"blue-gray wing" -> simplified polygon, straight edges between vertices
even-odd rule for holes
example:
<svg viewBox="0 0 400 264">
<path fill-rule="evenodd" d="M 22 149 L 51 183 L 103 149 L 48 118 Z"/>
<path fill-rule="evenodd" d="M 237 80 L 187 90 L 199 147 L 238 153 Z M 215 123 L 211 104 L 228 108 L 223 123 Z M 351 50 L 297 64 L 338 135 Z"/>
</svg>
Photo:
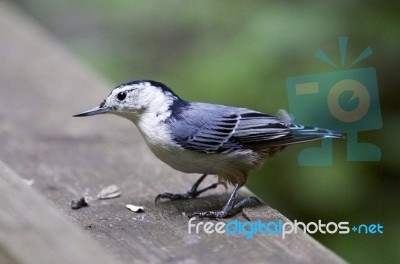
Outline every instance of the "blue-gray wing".
<svg viewBox="0 0 400 264">
<path fill-rule="evenodd" d="M 260 145 L 266 145 L 270 142 L 274 142 L 281 139 L 292 137 L 290 129 L 277 118 L 258 112 L 248 109 L 201 103 L 191 103 L 179 112 L 173 113 L 167 121 L 171 128 L 171 133 L 175 142 L 186 149 L 210 153 L 220 152 L 249 147 L 250 148 Z"/>
</svg>

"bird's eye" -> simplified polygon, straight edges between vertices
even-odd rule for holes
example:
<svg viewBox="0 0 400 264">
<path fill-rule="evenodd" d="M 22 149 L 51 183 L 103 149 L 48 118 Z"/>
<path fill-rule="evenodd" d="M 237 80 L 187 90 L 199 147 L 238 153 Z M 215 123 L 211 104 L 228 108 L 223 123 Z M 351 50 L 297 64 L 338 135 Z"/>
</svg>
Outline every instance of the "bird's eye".
<svg viewBox="0 0 400 264">
<path fill-rule="evenodd" d="M 121 92 L 117 94 L 117 98 L 118 100 L 123 101 L 126 97 L 126 92 Z"/>
</svg>

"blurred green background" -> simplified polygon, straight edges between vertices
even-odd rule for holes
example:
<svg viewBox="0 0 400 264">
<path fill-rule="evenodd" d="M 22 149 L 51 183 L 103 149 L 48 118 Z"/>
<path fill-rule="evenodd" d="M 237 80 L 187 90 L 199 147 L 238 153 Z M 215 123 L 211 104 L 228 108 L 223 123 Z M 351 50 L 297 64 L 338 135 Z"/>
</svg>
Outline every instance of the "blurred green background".
<svg viewBox="0 0 400 264">
<path fill-rule="evenodd" d="M 184 99 L 246 107 L 272 114 L 276 113 L 279 108 L 288 108 L 288 98 L 285 81 L 289 76 L 335 71 L 332 67 L 316 59 L 313 54 L 320 47 L 335 61 L 339 62 L 338 36 L 345 36 L 349 38 L 347 57 L 354 59 L 369 45 L 375 54 L 353 67 L 376 67 L 383 123 L 382 130 L 359 132 L 359 140 L 376 144 L 382 149 L 382 160 L 378 162 L 346 162 L 346 141 L 335 141 L 333 166 L 323 167 L 300 167 L 297 162 L 298 152 L 306 147 L 318 146 L 319 143 L 290 147 L 279 155 L 267 161 L 264 168 L 251 174 L 247 186 L 272 207 L 277 209 L 291 219 L 306 222 L 321 220 L 326 223 L 333 221 L 349 221 L 352 225 L 380 223 L 384 226 L 384 235 L 329 235 L 315 234 L 315 238 L 345 259 L 353 263 L 385 263 L 400 262 L 400 208 L 400 168 L 398 157 L 400 142 L 396 137 L 400 131 L 399 104 L 400 60 L 400 5 L 395 1 L 174 1 L 99 0 L 95 1 L 29 0 L 17 0 L 18 5 L 90 66 L 116 84 L 137 79 L 153 79 L 165 83 Z"/>
</svg>

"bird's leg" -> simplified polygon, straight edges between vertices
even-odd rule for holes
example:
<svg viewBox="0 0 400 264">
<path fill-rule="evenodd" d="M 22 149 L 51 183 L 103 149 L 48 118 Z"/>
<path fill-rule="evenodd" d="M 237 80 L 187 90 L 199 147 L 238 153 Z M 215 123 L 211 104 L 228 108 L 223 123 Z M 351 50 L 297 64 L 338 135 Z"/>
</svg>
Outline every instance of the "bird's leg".
<svg viewBox="0 0 400 264">
<path fill-rule="evenodd" d="M 226 218 L 234 215 L 240 212 L 246 207 L 251 205 L 254 203 L 261 204 L 261 202 L 258 198 L 254 197 L 248 197 L 242 200 L 238 203 L 234 204 L 236 198 L 238 194 L 239 188 L 240 188 L 238 184 L 236 184 L 232 193 L 228 201 L 222 209 L 223 210 L 217 211 L 207 211 L 193 214 L 189 217 L 199 216 L 197 217 L 202 218 L 206 217 L 211 219 L 215 219 Z"/>
<path fill-rule="evenodd" d="M 186 193 L 180 194 L 168 193 L 168 192 L 160 194 L 155 198 L 155 203 L 156 203 L 161 199 L 180 200 L 184 199 L 195 198 L 202 193 L 208 190 L 216 188 L 219 184 L 224 184 L 226 188 L 226 186 L 224 183 L 220 182 L 215 183 L 210 185 L 207 187 L 200 190 L 197 190 L 202 181 L 206 178 L 207 174 L 203 174 L 193 185 Z"/>
</svg>

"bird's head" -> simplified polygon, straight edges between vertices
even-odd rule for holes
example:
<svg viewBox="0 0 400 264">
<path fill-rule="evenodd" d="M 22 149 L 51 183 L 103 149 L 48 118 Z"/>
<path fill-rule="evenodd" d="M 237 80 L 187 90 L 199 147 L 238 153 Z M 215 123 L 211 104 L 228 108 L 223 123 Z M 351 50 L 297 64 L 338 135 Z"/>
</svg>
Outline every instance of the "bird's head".
<svg viewBox="0 0 400 264">
<path fill-rule="evenodd" d="M 113 89 L 106 99 L 98 106 L 78 114 L 74 115 L 74 117 L 78 117 L 95 115 L 109 113 L 121 116 L 129 119 L 133 121 L 137 120 L 143 113 L 153 113 L 157 115 L 162 115 L 169 111 L 177 101 L 182 101 L 173 91 L 163 84 L 155 81 L 141 80 L 122 84 Z"/>
</svg>

